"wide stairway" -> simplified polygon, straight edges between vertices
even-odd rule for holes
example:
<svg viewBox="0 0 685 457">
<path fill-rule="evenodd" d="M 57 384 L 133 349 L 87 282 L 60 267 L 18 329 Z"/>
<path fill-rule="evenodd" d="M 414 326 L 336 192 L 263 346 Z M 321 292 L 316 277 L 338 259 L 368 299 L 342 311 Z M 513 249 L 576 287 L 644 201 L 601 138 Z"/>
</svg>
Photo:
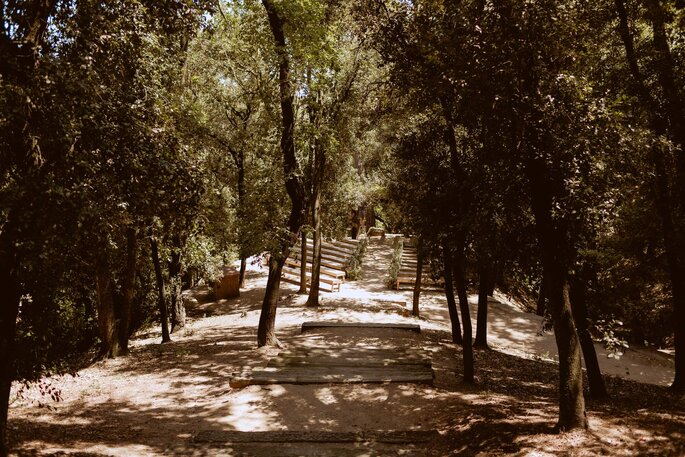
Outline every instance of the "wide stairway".
<svg viewBox="0 0 685 457">
<path fill-rule="evenodd" d="M 329 292 L 336 292 L 340 290 L 340 286 L 344 281 L 346 273 L 346 267 L 355 254 L 359 241 L 349 238 L 329 242 L 322 240 L 321 247 L 320 289 Z M 293 248 L 283 268 L 282 275 L 282 280 L 299 285 L 302 261 L 302 252 L 301 243 L 297 243 Z M 311 280 L 313 256 L 313 241 L 308 239 L 306 245 L 306 257 L 307 285 L 311 285 Z"/>
</svg>

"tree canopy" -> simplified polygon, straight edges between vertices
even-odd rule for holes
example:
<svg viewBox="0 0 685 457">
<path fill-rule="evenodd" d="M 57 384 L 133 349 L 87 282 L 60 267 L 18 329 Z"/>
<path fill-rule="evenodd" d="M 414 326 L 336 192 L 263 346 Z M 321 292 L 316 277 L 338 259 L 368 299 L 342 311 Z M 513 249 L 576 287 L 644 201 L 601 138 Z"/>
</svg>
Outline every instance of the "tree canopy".
<svg viewBox="0 0 685 457">
<path fill-rule="evenodd" d="M 257 345 L 279 345 L 275 329 L 281 274 L 285 260 L 302 235 L 313 237 L 316 257 L 323 239 L 347 236 L 363 211 L 368 225 L 420 238 L 422 254 L 444 282 L 453 310 L 454 341 L 464 346 L 465 382 L 474 382 L 479 362 L 473 358 L 467 291 L 480 290 L 477 343 L 485 345 L 488 292 L 497 286 L 551 318 L 559 353 L 559 430 L 587 427 L 581 365 L 584 357 L 592 396 L 606 396 L 591 340 L 603 338 L 618 351 L 631 345 L 669 346 L 675 348 L 674 392 L 685 390 L 685 9 L 681 1 L 571 0 L 491 1 L 311 0 L 162 1 L 158 2 L 35 0 L 0 2 L 0 291 L 0 438 L 4 444 L 11 382 L 74 369 L 74 363 L 95 348 L 102 358 L 126 354 L 130 335 L 146 325 L 171 325 L 171 336 L 185 325 L 182 288 L 218 279 L 222 265 L 240 260 L 242 281 L 248 257 L 268 258 L 269 281 L 263 301 Z M 308 304 L 318 305 L 318 282 L 314 282 Z"/>
</svg>

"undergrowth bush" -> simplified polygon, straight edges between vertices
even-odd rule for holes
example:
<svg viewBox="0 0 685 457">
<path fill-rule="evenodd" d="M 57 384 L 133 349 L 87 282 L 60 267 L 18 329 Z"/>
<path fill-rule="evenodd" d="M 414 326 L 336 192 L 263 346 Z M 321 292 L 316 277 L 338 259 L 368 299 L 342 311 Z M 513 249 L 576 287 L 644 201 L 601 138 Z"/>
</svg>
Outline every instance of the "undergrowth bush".
<svg viewBox="0 0 685 457">
<path fill-rule="evenodd" d="M 364 237 L 360 239 L 355 251 L 349 261 L 345 265 L 346 279 L 353 280 L 358 280 L 363 278 L 363 258 L 367 250 L 368 244 L 368 239 Z"/>
<path fill-rule="evenodd" d="M 400 271 L 401 265 L 401 261 L 404 245 L 404 241 L 403 237 L 395 237 L 393 243 L 393 253 L 391 262 L 389 270 L 389 276 L 386 282 L 387 287 L 392 289 L 396 289 L 397 279 Z"/>
</svg>

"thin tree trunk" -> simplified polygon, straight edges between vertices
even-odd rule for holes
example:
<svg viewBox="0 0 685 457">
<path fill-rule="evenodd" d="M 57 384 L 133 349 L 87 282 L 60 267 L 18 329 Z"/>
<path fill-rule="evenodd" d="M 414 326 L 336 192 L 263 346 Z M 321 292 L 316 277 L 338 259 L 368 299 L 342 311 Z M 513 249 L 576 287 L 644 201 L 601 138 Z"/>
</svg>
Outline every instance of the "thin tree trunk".
<svg viewBox="0 0 685 457">
<path fill-rule="evenodd" d="M 487 337 L 488 294 L 490 287 L 490 267 L 487 265 L 482 265 L 479 274 L 479 292 L 477 318 L 477 329 L 474 347 L 484 348 L 488 348 Z"/>
<path fill-rule="evenodd" d="M 239 288 L 243 288 L 244 287 L 244 283 L 246 268 L 247 258 L 243 255 L 240 260 L 239 281 Z"/>
<path fill-rule="evenodd" d="M 462 344 L 462 335 L 460 322 L 455 299 L 454 290 L 452 270 L 453 270 L 453 263 L 451 254 L 449 248 L 443 246 L 443 262 L 445 286 L 445 291 L 451 325 L 453 342 L 457 344 Z"/>
<path fill-rule="evenodd" d="M 549 306 L 553 319 L 555 335 L 558 350 L 560 378 L 559 384 L 560 404 L 559 420 L 555 428 L 562 431 L 578 428 L 587 428 L 587 420 L 585 412 L 585 404 L 583 394 L 582 378 L 581 351 L 579 341 L 572 315 L 569 294 L 569 285 L 564 273 L 560 270 L 550 275 L 550 282 L 549 286 L 550 294 Z"/>
<path fill-rule="evenodd" d="M 310 292 L 306 306 L 318 306 L 320 298 L 320 283 L 322 244 L 321 238 L 322 234 L 321 219 L 321 196 L 326 165 L 326 151 L 321 141 L 318 138 L 314 140 L 314 161 L 312 195 L 312 223 L 314 228 L 313 247 L 313 256 Z M 320 117 L 317 109 L 311 107 L 310 112 L 311 120 L 315 126 L 318 122 Z"/>
<path fill-rule="evenodd" d="M 532 206 L 538 232 L 542 261 L 548 296 L 548 307 L 553 320 L 554 330 L 559 359 L 559 390 L 560 402 L 559 418 L 556 428 L 561 431 L 577 428 L 587 428 L 587 423 L 583 393 L 581 355 L 579 340 L 572 314 L 569 296 L 568 272 L 570 249 L 564 222 L 552 219 L 554 186 L 551 182 L 544 164 L 537 162 L 529 164 L 528 173 L 531 184 Z"/>
<path fill-rule="evenodd" d="M 19 262 L 13 246 L 13 240 L 7 226 L 0 236 L 0 288 L 1 292 L 0 297 L 0 456 L 8 455 L 7 445 L 7 428 L 10 391 L 15 372 L 14 367 L 14 348 L 16 329 L 16 325 L 21 296 L 21 290 L 18 276 L 19 268 Z"/>
<path fill-rule="evenodd" d="M 674 195 L 671 201 L 675 216 L 670 219 L 678 225 L 671 229 L 669 237 L 665 237 L 670 276 L 672 297 L 675 356 L 675 377 L 670 389 L 679 392 L 685 392 L 685 219 L 685 111 L 683 94 L 676 75 L 675 62 L 671 52 L 668 35 L 666 30 L 667 12 L 659 0 L 648 0 L 647 5 L 652 24 L 653 45 L 656 56 L 656 67 L 659 81 L 665 100 L 666 115 L 669 122 L 669 133 L 675 145 L 675 160 Z"/>
<path fill-rule="evenodd" d="M 168 318 L 164 279 L 160 262 L 158 248 L 158 243 L 155 237 L 152 229 L 150 229 L 150 239 L 151 253 L 156 279 L 156 283 L 158 291 L 158 306 L 160 314 L 160 318 L 162 337 L 162 341 L 163 343 L 171 341 L 168 324 Z"/>
<path fill-rule="evenodd" d="M 590 396 L 596 399 L 606 398 L 608 396 L 599 365 L 595 348 L 588 326 L 586 294 L 586 286 L 581 278 L 574 278 L 571 284 L 570 292 L 571 306 L 574 319 L 579 337 L 588 377 Z"/>
<path fill-rule="evenodd" d="M 133 301 L 135 293 L 135 278 L 137 271 L 137 267 L 136 263 L 137 259 L 137 230 L 130 226 L 126 231 L 127 247 L 127 258 L 122 287 L 122 297 L 119 310 L 117 314 L 118 328 L 119 347 L 121 354 L 127 354 L 129 339 L 131 332 L 131 321 L 133 305 Z"/>
<path fill-rule="evenodd" d="M 114 294 L 113 289 L 113 280 L 110 272 L 104 269 L 97 274 L 96 281 L 96 287 L 98 303 L 98 327 L 101 344 L 100 355 L 107 358 L 115 357 L 120 355 L 119 339 L 117 337 L 117 320 L 113 298 Z"/>
<path fill-rule="evenodd" d="M 629 69 L 633 78 L 632 88 L 642 104 L 646 107 L 651 127 L 657 137 L 664 135 L 669 124 L 672 130 L 671 134 L 679 149 L 676 156 L 675 199 L 670 195 L 668 182 L 670 179 L 658 144 L 653 145 L 651 156 L 655 171 L 656 206 L 660 216 L 672 293 L 675 349 L 675 376 L 671 388 L 679 393 L 685 391 L 685 241 L 682 228 L 679 238 L 675 220 L 682 221 L 683 205 L 685 205 L 685 113 L 683 109 L 682 97 L 675 82 L 674 65 L 665 28 L 665 12 L 659 1 L 650 0 L 647 4 L 653 27 L 653 42 L 660 85 L 666 99 L 666 112 L 662 111 L 661 106 L 652 95 L 640 70 L 631 32 L 624 0 L 615 0 L 619 23 L 619 33 L 623 42 Z"/>
<path fill-rule="evenodd" d="M 295 116 L 293 103 L 294 97 L 290 77 L 290 67 L 289 56 L 283 26 L 283 20 L 271 0 L 261 0 L 267 14 L 269 23 L 274 39 L 278 58 L 280 103 L 282 119 L 282 127 L 280 147 L 283 158 L 283 167 L 286 190 L 291 201 L 291 210 L 287 225 L 291 236 L 281 242 L 280 251 L 276 256 L 271 254 L 269 276 L 261 310 L 258 332 L 258 346 L 279 344 L 274 332 L 276 312 L 280 290 L 281 273 L 284 263 L 297 239 L 297 235 L 302 225 L 304 204 L 304 187 L 300 178 L 297 173 L 298 165 L 295 149 L 294 133 L 295 127 Z"/>
<path fill-rule="evenodd" d="M 455 259 L 453 273 L 456 286 L 462 320 L 463 330 L 463 340 L 462 344 L 463 350 L 463 367 L 464 371 L 463 378 L 465 383 L 474 383 L 474 359 L 472 345 L 472 329 L 466 284 L 464 247 L 463 242 L 459 242 L 456 259 Z"/>
<path fill-rule="evenodd" d="M 314 231 L 313 240 L 312 267 L 310 290 L 309 296 L 306 305 L 315 307 L 319 305 L 320 279 L 322 250 L 321 245 L 321 225 L 320 202 L 320 187 L 317 182 L 314 187 L 314 191 L 312 211 Z"/>
<path fill-rule="evenodd" d="M 281 276 L 284 260 L 278 260 L 272 255 L 269 260 L 269 272 L 265 296 L 262 305 L 258 329 L 258 346 L 275 346 L 280 347 L 280 343 L 275 334 L 275 321 L 279 297 Z"/>
<path fill-rule="evenodd" d="M 543 276 L 541 280 L 537 302 L 536 313 L 539 316 L 544 316 L 546 307 L 546 290 L 545 292 L 546 282 L 543 274 Z"/>
<path fill-rule="evenodd" d="M 306 231 L 302 229 L 301 236 L 301 246 L 300 253 L 301 251 L 300 279 L 300 283 L 298 293 L 301 294 L 307 294 L 307 258 L 308 254 L 307 237 Z"/>
<path fill-rule="evenodd" d="M 531 136 L 536 143 L 533 153 L 525 127 L 539 121 L 541 114 L 531 109 L 528 101 L 524 99 L 518 108 L 514 124 L 514 145 L 517 155 L 523 159 L 524 169 L 529 182 L 529 195 L 536 226 L 548 296 L 548 306 L 553 322 L 559 360 L 559 418 L 555 428 L 560 431 L 587 427 L 582 377 L 581 352 L 568 294 L 568 270 L 574 254 L 567 221 L 553 214 L 555 199 L 562 200 L 566 194 L 564 178 L 555 174 L 555 168 L 547 162 L 554 160 L 554 146 L 544 132 Z M 527 55 L 521 59 L 518 79 L 521 92 L 534 100 L 538 91 L 538 82 L 536 73 L 529 71 L 533 56 Z"/>
<path fill-rule="evenodd" d="M 419 304 L 422 282 L 423 263 L 422 242 L 419 238 L 417 245 L 417 259 L 416 278 L 414 286 L 413 294 L 412 307 L 412 315 L 416 317 L 420 316 Z"/>
<path fill-rule="evenodd" d="M 182 295 L 182 284 L 181 273 L 182 269 L 181 256 L 182 241 L 181 236 L 177 234 L 172 237 L 172 242 L 173 246 L 171 250 L 171 256 L 169 264 L 169 272 L 171 303 L 171 334 L 185 327 L 186 313 Z"/>
<path fill-rule="evenodd" d="M 238 214 L 241 219 L 245 217 L 245 198 L 246 194 L 245 179 L 245 166 L 244 153 L 241 148 L 236 154 L 234 158 L 236 163 L 238 174 L 238 181 L 237 185 L 238 191 Z M 247 254 L 243 245 L 245 244 L 244 233 L 241 233 L 240 242 L 241 243 L 240 250 L 240 261 L 239 284 L 239 289 L 244 286 L 244 281 L 246 268 Z"/>
</svg>

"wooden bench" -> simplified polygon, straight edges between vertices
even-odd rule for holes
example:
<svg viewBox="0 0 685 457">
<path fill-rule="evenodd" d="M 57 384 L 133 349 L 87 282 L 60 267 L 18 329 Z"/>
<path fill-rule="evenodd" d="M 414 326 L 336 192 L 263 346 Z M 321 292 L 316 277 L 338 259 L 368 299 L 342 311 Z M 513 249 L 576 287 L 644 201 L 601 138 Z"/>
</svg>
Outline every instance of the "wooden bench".
<svg viewBox="0 0 685 457">
<path fill-rule="evenodd" d="M 344 271 L 332 269 L 325 268 L 322 266 L 319 273 L 329 276 L 333 277 L 342 281 L 345 279 L 345 275 Z M 286 265 L 288 265 L 298 269 L 299 270 L 301 266 L 301 263 L 299 259 L 288 258 L 286 261 Z M 311 273 L 313 266 L 311 262 L 307 262 L 307 266 L 306 267 L 307 271 Z"/>
<path fill-rule="evenodd" d="M 336 292 L 340 290 L 341 280 L 321 274 L 319 280 L 319 287 L 323 290 L 330 292 Z M 300 270 L 295 268 L 284 266 L 282 272 L 281 279 L 294 284 L 299 285 L 300 283 Z M 307 285 L 311 285 L 311 274 L 307 273 L 306 279 L 307 281 Z"/>
<path fill-rule="evenodd" d="M 336 264 L 343 269 L 347 261 L 346 259 L 326 253 L 322 252 L 321 256 L 322 260 L 330 261 L 328 263 Z M 291 252 L 301 259 L 301 251 L 299 246 L 292 249 Z M 308 249 L 306 255 L 307 253 L 307 261 L 310 262 L 312 261 L 312 250 Z"/>
</svg>

